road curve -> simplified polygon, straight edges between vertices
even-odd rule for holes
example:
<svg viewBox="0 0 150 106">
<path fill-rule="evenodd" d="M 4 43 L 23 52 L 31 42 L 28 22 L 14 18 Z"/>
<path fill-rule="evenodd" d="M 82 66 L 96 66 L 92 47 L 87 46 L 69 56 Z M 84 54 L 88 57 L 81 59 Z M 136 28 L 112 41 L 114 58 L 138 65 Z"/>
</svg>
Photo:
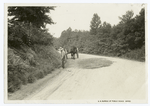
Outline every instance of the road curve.
<svg viewBox="0 0 150 106">
<path fill-rule="evenodd" d="M 123 100 L 125 103 L 125 100 L 130 100 L 127 102 L 136 103 L 147 103 L 147 71 L 145 67 L 145 62 L 140 62 L 110 57 L 99 56 L 84 54 L 80 54 L 80 58 L 78 59 L 72 60 L 74 59 L 68 59 L 66 68 L 61 70 L 59 74 L 49 81 L 45 87 L 39 91 L 30 95 L 23 100 L 47 100 L 51 103 L 95 103 L 102 102 L 101 100 L 105 100 L 104 102 L 108 102 L 108 100 L 114 100 L 114 103 L 119 101 L 116 100 Z M 113 62 L 110 66 L 106 67 L 99 68 L 93 69 L 85 69 L 78 67 L 78 62 L 84 59 L 88 59 L 89 58 L 103 58 L 109 60 Z"/>
</svg>

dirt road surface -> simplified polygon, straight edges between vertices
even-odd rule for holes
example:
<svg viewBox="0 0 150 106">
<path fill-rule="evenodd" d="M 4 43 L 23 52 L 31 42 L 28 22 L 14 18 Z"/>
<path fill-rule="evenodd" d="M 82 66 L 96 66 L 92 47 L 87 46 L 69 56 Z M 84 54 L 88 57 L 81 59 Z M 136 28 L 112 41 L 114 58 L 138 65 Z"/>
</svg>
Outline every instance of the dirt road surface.
<svg viewBox="0 0 150 106">
<path fill-rule="evenodd" d="M 31 94 L 25 98 L 23 99 L 26 100 L 47 100 L 51 103 L 95 103 L 102 102 L 107 103 L 111 101 L 111 102 L 118 103 L 119 101 L 124 103 L 128 102 L 129 103 L 147 103 L 147 72 L 145 66 L 145 62 L 140 62 L 124 59 L 115 58 L 109 57 L 99 56 L 84 54 L 80 54 L 80 58 L 78 59 L 72 60 L 74 59 L 68 59 L 65 69 L 61 69 L 60 73 L 55 76 L 48 81 L 47 82 L 43 88 Z M 112 62 L 113 63 L 108 66 L 90 69 L 86 69 L 78 66 L 81 66 L 80 61 L 85 60 L 87 60 L 91 58 L 104 59 L 108 60 Z"/>
</svg>

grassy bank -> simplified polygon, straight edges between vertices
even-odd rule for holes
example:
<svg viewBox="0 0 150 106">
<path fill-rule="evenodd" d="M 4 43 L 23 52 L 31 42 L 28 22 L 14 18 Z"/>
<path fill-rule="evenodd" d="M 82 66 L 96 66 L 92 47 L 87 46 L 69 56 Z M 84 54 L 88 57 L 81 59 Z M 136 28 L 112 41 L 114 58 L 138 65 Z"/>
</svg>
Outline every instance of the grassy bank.
<svg viewBox="0 0 150 106">
<path fill-rule="evenodd" d="M 8 48 L 8 92 L 13 92 L 21 88 L 22 85 L 25 85 L 29 83 L 32 83 L 41 78 L 42 78 L 53 71 L 56 67 L 57 68 L 61 66 L 60 56 L 58 52 L 52 47 L 54 46 L 36 45 L 36 44 L 30 47 L 23 45 L 18 48 Z"/>
<path fill-rule="evenodd" d="M 122 56 L 124 58 L 135 60 L 144 62 L 145 60 L 145 46 L 144 46 L 140 49 L 133 50 L 127 53 Z"/>
<path fill-rule="evenodd" d="M 132 60 L 144 62 L 146 57 L 145 56 L 145 46 L 142 46 L 141 48 L 133 50 L 131 50 L 121 55 L 117 55 L 117 53 L 112 53 L 114 52 L 108 53 L 109 52 L 101 53 L 97 53 L 96 51 L 96 53 L 91 50 L 91 51 L 80 50 L 80 53 L 90 54 L 95 55 L 105 56 L 112 57 L 116 57 Z M 88 49 L 89 48 L 85 49 L 88 50 Z"/>
</svg>

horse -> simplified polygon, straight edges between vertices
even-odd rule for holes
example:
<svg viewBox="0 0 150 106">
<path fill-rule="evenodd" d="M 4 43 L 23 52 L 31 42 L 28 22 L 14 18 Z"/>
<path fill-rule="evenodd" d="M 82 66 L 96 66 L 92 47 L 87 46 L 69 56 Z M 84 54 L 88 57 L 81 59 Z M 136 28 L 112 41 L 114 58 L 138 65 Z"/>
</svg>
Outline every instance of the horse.
<svg viewBox="0 0 150 106">
<path fill-rule="evenodd" d="M 75 59 L 75 55 L 76 53 L 78 59 L 79 57 L 79 52 L 77 47 L 73 46 L 72 46 L 67 50 L 66 58 L 67 57 L 68 58 L 67 54 L 68 55 L 69 54 L 71 54 L 71 58 L 74 59 Z"/>
</svg>

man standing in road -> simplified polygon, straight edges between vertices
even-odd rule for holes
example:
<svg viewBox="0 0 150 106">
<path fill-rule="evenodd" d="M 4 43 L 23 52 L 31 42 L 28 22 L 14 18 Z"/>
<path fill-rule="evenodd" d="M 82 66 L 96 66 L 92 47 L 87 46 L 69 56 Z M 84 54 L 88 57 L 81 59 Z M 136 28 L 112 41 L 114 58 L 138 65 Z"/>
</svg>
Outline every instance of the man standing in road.
<svg viewBox="0 0 150 106">
<path fill-rule="evenodd" d="M 62 64 L 62 68 L 64 68 L 65 60 L 65 55 L 66 55 L 64 50 L 61 46 L 59 49 L 61 52 L 61 56 Z"/>
</svg>

